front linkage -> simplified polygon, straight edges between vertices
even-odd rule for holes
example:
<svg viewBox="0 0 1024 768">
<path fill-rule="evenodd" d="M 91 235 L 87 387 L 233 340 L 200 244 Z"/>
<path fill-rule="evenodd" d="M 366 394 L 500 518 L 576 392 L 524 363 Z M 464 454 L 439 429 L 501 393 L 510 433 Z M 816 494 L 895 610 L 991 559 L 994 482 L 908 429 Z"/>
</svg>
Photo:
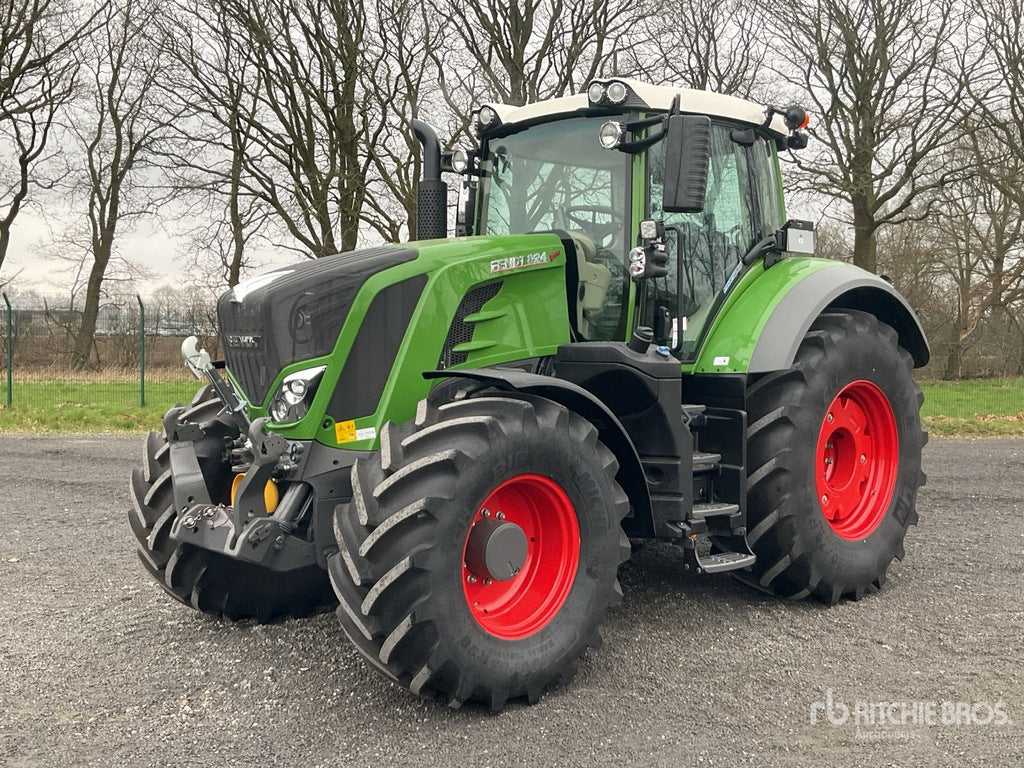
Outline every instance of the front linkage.
<svg viewBox="0 0 1024 768">
<path fill-rule="evenodd" d="M 249 422 L 231 383 L 219 376 L 206 351 L 197 351 L 194 338 L 182 345 L 188 367 L 210 381 L 189 405 L 173 408 L 165 415 L 162 433 L 152 432 L 147 440 L 145 463 L 133 472 L 130 488 L 134 505 L 128 516 L 143 564 L 171 596 L 202 611 L 234 620 L 253 618 L 265 622 L 289 616 L 301 617 L 333 604 L 334 598 L 326 572 L 327 559 L 336 551 L 330 517 L 337 500 L 350 497 L 348 467 L 364 453 L 334 449 L 309 441 L 290 441 L 265 431 L 266 418 Z"/>
<path fill-rule="evenodd" d="M 273 510 L 268 508 L 266 487 L 272 480 L 293 475 L 298 468 L 299 447 L 274 434 L 265 434 L 264 427 L 267 419 L 258 419 L 250 425 L 247 440 L 237 439 L 228 441 L 226 448 L 233 459 L 247 460 L 248 468 L 232 494 L 231 505 L 212 500 L 194 446 L 206 435 L 199 424 L 178 421 L 184 408 L 170 409 L 164 419 L 164 428 L 170 447 L 170 460 L 175 506 L 179 513 L 169 533 L 172 540 L 196 546 L 276 571 L 286 571 L 317 564 L 316 548 L 312 542 L 294 536 L 298 521 L 309 511 L 312 501 L 312 488 L 300 482 L 291 483 Z"/>
<path fill-rule="evenodd" d="M 319 553 L 312 540 L 294 535 L 301 521 L 310 521 L 314 498 L 313 487 L 305 482 L 307 446 L 299 442 L 291 442 L 265 429 L 269 419 L 264 417 L 249 422 L 243 402 L 228 381 L 219 375 L 206 350 L 199 350 L 196 337 L 189 337 L 181 345 L 185 365 L 199 378 L 206 377 L 238 428 L 239 435 L 225 439 L 224 463 L 235 473 L 229 499 L 212 499 L 195 450 L 196 443 L 205 437 L 204 427 L 181 419 L 184 408 L 172 408 L 164 417 L 164 432 L 170 447 L 171 473 L 177 517 L 170 532 L 171 539 L 277 571 L 289 571 L 318 564 L 322 567 L 330 550 Z M 278 499 L 277 484 L 288 483 L 284 492 Z"/>
</svg>

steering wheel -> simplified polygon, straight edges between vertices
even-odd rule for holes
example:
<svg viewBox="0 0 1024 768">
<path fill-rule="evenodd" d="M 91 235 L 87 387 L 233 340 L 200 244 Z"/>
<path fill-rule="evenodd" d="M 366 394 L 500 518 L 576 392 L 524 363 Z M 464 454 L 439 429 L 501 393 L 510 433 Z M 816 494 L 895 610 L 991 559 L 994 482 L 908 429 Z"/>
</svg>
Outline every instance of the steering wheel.
<svg viewBox="0 0 1024 768">
<path fill-rule="evenodd" d="M 623 231 L 625 221 L 623 213 L 610 206 L 604 205 L 576 205 L 563 208 L 563 215 L 567 221 L 584 232 L 600 247 L 607 247 L 615 236 Z"/>
</svg>

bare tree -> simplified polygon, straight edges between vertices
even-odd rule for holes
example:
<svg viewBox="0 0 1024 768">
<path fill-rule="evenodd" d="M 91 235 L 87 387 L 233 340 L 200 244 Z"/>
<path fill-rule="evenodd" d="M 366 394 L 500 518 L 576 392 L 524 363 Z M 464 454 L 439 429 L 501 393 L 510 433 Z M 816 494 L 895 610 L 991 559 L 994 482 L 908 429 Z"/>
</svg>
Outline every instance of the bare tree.
<svg viewBox="0 0 1024 768">
<path fill-rule="evenodd" d="M 944 238 L 942 252 L 955 290 L 955 323 L 952 328 L 943 378 L 957 378 L 962 375 L 964 353 L 972 338 L 994 314 L 1006 313 L 1015 318 L 1013 307 L 1024 300 L 1024 213 L 1020 201 L 1020 184 L 1024 174 L 1024 156 L 1008 151 L 1001 141 L 1005 126 L 997 128 L 977 128 L 968 133 L 962 152 L 971 156 L 975 164 L 975 172 L 947 190 L 942 202 L 943 215 L 935 221 Z"/>
<path fill-rule="evenodd" d="M 935 217 L 934 228 L 940 232 L 941 242 L 935 250 L 936 262 L 944 267 L 953 300 L 948 312 L 951 319 L 940 336 L 945 342 L 944 378 L 958 378 L 968 373 L 972 350 L 994 325 L 1018 329 L 1024 325 L 1024 190 L 1021 180 L 1024 176 L 1024 50 L 1021 46 L 1024 9 L 1014 0 L 987 0 L 977 6 L 965 42 L 972 44 L 977 62 L 967 87 L 964 115 L 953 130 L 958 142 L 948 157 L 968 158 L 971 172 L 964 178 L 938 191 L 936 198 L 943 214 Z M 1007 354 L 1010 346 L 1003 344 L 1002 353 Z"/>
<path fill-rule="evenodd" d="M 49 187 L 54 182 L 39 173 L 38 166 L 47 159 L 55 120 L 73 94 L 79 66 L 75 48 L 95 17 L 81 12 L 78 5 L 67 0 L 8 0 L 0 9 L 0 141 L 2 180 L 0 184 L 0 270 L 8 252 L 15 220 L 30 198 L 32 189 Z"/>
<path fill-rule="evenodd" d="M 359 215 L 364 203 L 368 162 L 363 145 L 366 105 L 357 85 L 366 18 L 360 0 L 226 0 L 189 6 L 196 15 L 194 48 L 201 58 L 208 49 L 228 62 L 198 74 L 194 92 L 216 106 L 208 115 L 229 129 L 231 168 L 226 178 L 241 192 L 236 199 L 251 198 L 268 211 L 289 239 L 279 244 L 316 257 L 354 248 L 358 238 Z"/>
<path fill-rule="evenodd" d="M 444 59 L 434 53 L 445 76 L 445 95 L 456 112 L 461 111 L 481 97 L 517 105 L 577 92 L 599 73 L 619 38 L 627 35 L 633 29 L 639 14 L 640 0 L 518 0 L 482 0 L 478 3 L 458 4 L 434 0 L 434 14 L 449 21 L 448 36 L 458 43 L 447 48 Z"/>
<path fill-rule="evenodd" d="M 169 143 L 160 161 L 180 199 L 189 204 L 184 217 L 197 221 L 191 237 L 196 247 L 195 260 L 205 273 L 211 271 L 211 251 L 216 253 L 219 276 L 216 282 L 234 287 L 249 262 L 250 243 L 266 230 L 270 209 L 248 188 L 247 157 L 258 152 L 247 128 L 246 116 L 253 113 L 262 76 L 255 64 L 256 51 L 246 41 L 219 0 L 180 0 L 166 10 L 161 31 L 169 57 L 167 72 L 161 83 L 163 100 L 176 105 L 182 118 L 170 127 L 175 139 Z"/>
<path fill-rule="evenodd" d="M 811 102 L 813 146 L 793 156 L 796 163 L 806 174 L 806 183 L 815 192 L 847 205 L 854 230 L 853 263 L 873 272 L 877 266 L 877 233 L 882 227 L 931 214 L 929 205 L 915 206 L 964 170 L 955 163 L 939 164 L 938 153 L 958 140 L 957 118 L 970 65 L 964 49 L 956 46 L 965 29 L 952 0 L 864 0 L 855 4 L 842 0 L 798 0 L 789 6 L 786 25 L 780 25 L 772 43 L 781 56 L 773 65 L 777 75 Z"/>
<path fill-rule="evenodd" d="M 979 5 L 978 18 L 984 55 L 984 68 L 971 83 L 972 113 L 982 116 L 982 123 L 991 131 L 986 142 L 990 156 L 994 146 L 1000 147 L 991 158 L 995 164 L 978 169 L 983 173 L 989 174 L 989 181 L 1000 186 L 1001 193 L 1016 200 L 1019 206 L 1024 207 L 1024 184 L 1019 177 L 1007 176 L 1000 170 L 1008 163 L 1015 166 L 1024 160 L 1024 44 L 1024 7 L 1016 0 L 987 0 Z M 977 151 L 983 150 L 977 139 L 974 143 Z M 972 135 L 969 123 L 968 134 Z"/>
<path fill-rule="evenodd" d="M 87 108 L 83 103 L 70 128 L 82 146 L 86 168 L 83 184 L 87 200 L 87 218 L 90 234 L 89 251 L 91 261 L 81 317 L 75 336 L 72 365 L 81 369 L 89 364 L 104 281 L 115 247 L 117 235 L 136 218 L 149 212 L 151 200 L 141 177 L 169 120 L 154 102 L 155 84 L 160 75 L 160 50 L 146 32 L 148 23 L 157 10 L 145 0 L 121 0 L 119 7 L 107 6 L 101 18 L 102 24 L 88 42 L 88 59 L 84 65 L 89 73 L 91 91 Z"/>
<path fill-rule="evenodd" d="M 656 83 L 666 83 L 746 97 L 758 93 L 761 72 L 767 52 L 754 4 L 736 0 L 648 0 L 638 26 L 630 33 L 631 41 L 617 58 L 620 72 L 634 74 Z"/>
<path fill-rule="evenodd" d="M 361 70 L 361 86 L 373 106 L 365 129 L 366 154 L 371 163 L 363 220 L 388 242 L 399 242 L 404 234 L 416 233 L 416 184 L 420 174 L 420 151 L 411 129 L 411 119 L 421 118 L 434 122 L 444 114 L 432 106 L 437 94 L 437 70 L 429 53 L 443 47 L 440 25 L 427 6 L 417 0 L 374 0 L 367 19 L 373 33 L 366 35 Z"/>
</svg>

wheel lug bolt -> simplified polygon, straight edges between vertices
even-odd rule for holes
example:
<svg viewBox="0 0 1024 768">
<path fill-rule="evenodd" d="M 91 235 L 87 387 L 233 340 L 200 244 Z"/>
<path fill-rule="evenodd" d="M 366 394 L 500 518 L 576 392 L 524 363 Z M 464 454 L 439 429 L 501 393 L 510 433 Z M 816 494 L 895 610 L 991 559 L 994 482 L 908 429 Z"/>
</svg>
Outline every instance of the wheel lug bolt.
<svg viewBox="0 0 1024 768">
<path fill-rule="evenodd" d="M 484 517 L 489 517 L 491 512 L 487 509 L 482 509 L 480 514 Z"/>
<path fill-rule="evenodd" d="M 476 576 L 470 573 L 467 577 L 467 582 L 471 584 L 475 584 L 478 580 Z"/>
<path fill-rule="evenodd" d="M 834 417 L 832 413 L 828 413 L 826 419 L 827 421 L 831 423 L 834 419 Z"/>
<path fill-rule="evenodd" d="M 826 495 L 822 495 L 821 500 L 823 504 L 828 504 L 828 496 Z"/>
<path fill-rule="evenodd" d="M 486 586 L 490 586 L 492 582 L 490 578 L 484 578 L 483 581 L 483 585 Z"/>
<path fill-rule="evenodd" d="M 506 517 L 505 513 L 501 511 L 500 511 L 496 513 L 496 519 L 500 520 L 504 520 Z"/>
</svg>

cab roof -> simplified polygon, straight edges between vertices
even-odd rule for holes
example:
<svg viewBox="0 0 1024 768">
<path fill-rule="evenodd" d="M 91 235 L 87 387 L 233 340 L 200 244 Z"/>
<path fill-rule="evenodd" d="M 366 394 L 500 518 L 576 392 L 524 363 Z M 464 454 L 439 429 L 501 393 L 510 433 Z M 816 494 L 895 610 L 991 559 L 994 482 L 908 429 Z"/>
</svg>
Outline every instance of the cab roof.
<svg viewBox="0 0 1024 768">
<path fill-rule="evenodd" d="M 680 111 L 684 113 L 699 114 L 722 118 L 756 127 L 764 127 L 777 136 L 786 137 L 789 132 L 781 115 L 775 113 L 766 127 L 766 106 L 736 97 L 714 92 L 650 84 L 626 78 L 608 78 L 591 82 L 607 84 L 617 81 L 626 85 L 629 91 L 626 100 L 618 106 L 624 109 L 650 110 L 656 112 L 669 111 L 676 96 L 680 97 Z M 503 126 L 541 121 L 570 115 L 594 106 L 585 93 L 541 101 L 520 106 L 491 103 L 487 105 L 495 110 Z"/>
</svg>

